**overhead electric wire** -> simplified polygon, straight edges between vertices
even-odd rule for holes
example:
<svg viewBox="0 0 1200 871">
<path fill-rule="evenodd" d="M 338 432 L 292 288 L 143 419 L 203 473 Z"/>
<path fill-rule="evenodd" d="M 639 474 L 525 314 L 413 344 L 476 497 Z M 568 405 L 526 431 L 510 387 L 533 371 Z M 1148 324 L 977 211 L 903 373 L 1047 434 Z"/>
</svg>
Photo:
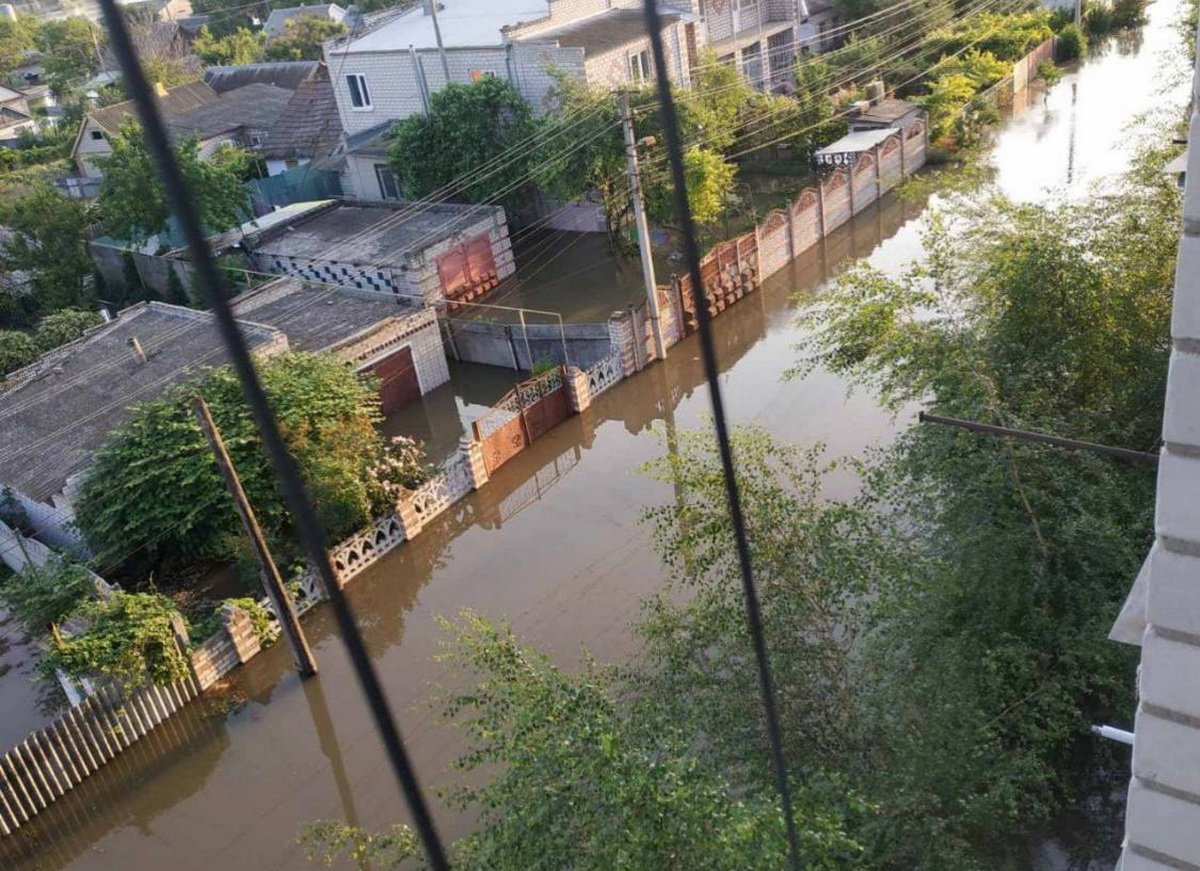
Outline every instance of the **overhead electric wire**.
<svg viewBox="0 0 1200 871">
<path fill-rule="evenodd" d="M 149 151 L 161 175 L 170 205 L 181 223 L 201 286 L 209 296 L 219 327 L 294 520 L 297 535 L 324 584 L 342 636 L 402 792 L 409 805 L 427 860 L 434 871 L 448 871 L 450 865 L 396 722 L 351 609 L 335 575 L 326 546 L 326 536 L 292 458 L 288 452 L 229 303 L 222 292 L 223 284 L 207 243 L 193 197 L 172 151 L 154 96 L 139 63 L 117 0 L 99 0 L 109 27 L 110 39 L 139 113 Z"/>
<path fill-rule="evenodd" d="M 657 74 L 661 106 L 662 127 L 666 138 L 674 189 L 673 195 L 683 241 L 684 255 L 691 281 L 704 369 L 708 385 L 716 438 L 720 455 L 735 547 L 741 576 L 748 626 L 752 640 L 762 699 L 764 719 L 784 820 L 792 871 L 801 871 L 802 865 L 788 770 L 784 753 L 774 686 L 753 573 L 750 552 L 724 406 L 712 326 L 700 270 L 700 257 L 695 228 L 687 196 L 679 122 L 667 75 L 667 65 L 656 0 L 644 0 L 644 16 Z"/>
</svg>

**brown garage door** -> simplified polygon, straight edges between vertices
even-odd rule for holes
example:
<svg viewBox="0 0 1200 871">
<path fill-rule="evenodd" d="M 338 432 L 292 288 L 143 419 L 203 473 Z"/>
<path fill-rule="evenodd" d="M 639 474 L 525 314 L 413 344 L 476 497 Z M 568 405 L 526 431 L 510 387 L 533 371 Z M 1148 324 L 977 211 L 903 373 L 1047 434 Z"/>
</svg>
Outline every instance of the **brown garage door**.
<svg viewBox="0 0 1200 871">
<path fill-rule="evenodd" d="M 405 346 L 388 356 L 372 364 L 368 370 L 378 377 L 380 384 L 379 390 L 382 414 L 389 414 L 421 396 L 419 382 L 410 346 Z"/>
</svg>

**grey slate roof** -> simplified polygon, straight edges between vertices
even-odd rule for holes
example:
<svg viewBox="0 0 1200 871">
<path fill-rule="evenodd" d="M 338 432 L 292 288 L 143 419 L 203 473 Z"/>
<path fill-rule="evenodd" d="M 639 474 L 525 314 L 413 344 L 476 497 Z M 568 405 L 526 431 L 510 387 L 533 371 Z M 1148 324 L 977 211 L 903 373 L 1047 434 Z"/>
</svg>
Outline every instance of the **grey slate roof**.
<svg viewBox="0 0 1200 871">
<path fill-rule="evenodd" d="M 164 117 L 169 118 L 204 105 L 216 99 L 218 94 L 202 81 L 192 81 L 168 89 L 166 95 L 158 98 L 158 106 Z M 116 133 L 125 119 L 137 115 L 132 101 L 123 101 L 97 110 L 88 115 L 107 132 Z"/>
<path fill-rule="evenodd" d="M 584 48 L 586 56 L 592 57 L 611 51 L 629 43 L 641 40 L 646 34 L 643 15 L 640 8 L 613 8 L 604 13 L 586 18 L 549 31 L 540 31 L 529 37 L 527 41 L 557 41 L 560 46 Z M 673 24 L 681 19 L 680 14 L 665 12 L 660 16 L 663 29 Z"/>
<path fill-rule="evenodd" d="M 261 150 L 263 157 L 282 160 L 297 159 L 318 159 L 328 155 L 339 145 L 343 129 L 333 87 L 323 65 L 316 76 L 300 83 L 269 134 Z"/>
<path fill-rule="evenodd" d="M 336 4 L 317 4 L 294 7 L 275 9 L 271 11 L 263 27 L 263 33 L 269 38 L 273 38 L 283 35 L 286 31 L 286 25 L 288 21 L 305 17 L 318 17 L 337 22 L 343 22 L 347 15 L 347 10 Z"/>
<path fill-rule="evenodd" d="M 344 289 L 302 281 L 293 277 L 282 277 L 250 292 L 242 294 L 232 301 L 235 315 L 241 319 L 269 326 L 277 326 L 286 332 L 291 350 L 320 351 L 358 334 L 391 317 L 410 317 L 416 310 L 397 297 L 386 298 L 382 295 L 356 295 Z"/>
<path fill-rule="evenodd" d="M 247 234 L 242 243 L 243 247 L 259 256 L 299 257 L 352 265 L 369 264 L 378 267 L 405 267 L 408 255 L 433 246 L 447 237 L 461 232 L 471 222 L 486 219 L 501 209 L 496 206 L 442 204 L 431 206 L 398 222 L 395 218 L 400 205 L 393 202 L 362 200 L 331 201 L 288 222 L 280 222 L 264 232 Z"/>
<path fill-rule="evenodd" d="M 201 368 L 223 365 L 227 360 L 211 314 L 158 302 L 140 303 L 122 311 L 114 321 L 94 328 L 77 340 L 47 354 L 30 366 L 11 374 L 0 387 L 0 429 L 4 434 L 0 458 L 0 486 L 12 486 L 31 498 L 45 501 L 62 490 L 68 477 L 89 466 L 93 454 L 116 426 L 128 419 L 130 405 L 154 399 Z M 262 351 L 284 340 L 280 331 L 255 324 L 243 324 L 243 333 L 250 348 Z M 146 363 L 139 362 L 128 343 L 136 337 L 149 357 Z"/>
<path fill-rule="evenodd" d="M 269 84 L 292 91 L 296 90 L 300 84 L 314 76 L 322 65 L 320 61 L 289 61 L 285 62 L 269 62 L 230 66 L 210 66 L 205 69 L 204 80 L 218 94 L 223 93 L 255 83 Z"/>
<path fill-rule="evenodd" d="M 193 136 L 205 141 L 226 132 L 243 129 L 268 130 L 273 126 L 292 97 L 292 92 L 269 84 L 255 83 L 219 95 L 216 99 L 188 111 L 167 116 L 167 124 L 173 134 L 180 136 Z"/>
</svg>

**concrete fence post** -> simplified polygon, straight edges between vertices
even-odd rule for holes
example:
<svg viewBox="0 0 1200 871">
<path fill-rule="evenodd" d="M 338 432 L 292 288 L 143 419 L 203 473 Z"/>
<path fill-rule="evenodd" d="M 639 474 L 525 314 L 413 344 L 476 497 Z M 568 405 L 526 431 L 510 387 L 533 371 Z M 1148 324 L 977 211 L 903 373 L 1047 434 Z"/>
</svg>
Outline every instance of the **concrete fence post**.
<svg viewBox="0 0 1200 871">
<path fill-rule="evenodd" d="M 624 377 L 631 377 L 638 369 L 638 358 L 634 344 L 634 332 L 632 314 L 628 310 L 613 312 L 608 321 L 610 342 L 614 350 L 618 353 L 620 358 Z"/>
<path fill-rule="evenodd" d="M 483 454 L 482 443 L 475 440 L 471 435 L 467 434 L 461 437 L 459 450 L 463 452 L 465 456 L 466 465 L 472 481 L 472 489 L 478 490 L 489 481 L 489 477 Z"/>
<path fill-rule="evenodd" d="M 401 497 L 396 503 L 396 515 L 405 540 L 409 541 L 416 537 L 423 527 L 422 519 L 413 508 L 411 501 L 405 497 Z"/>
<path fill-rule="evenodd" d="M 255 631 L 251 618 L 245 610 L 229 602 L 222 604 L 222 619 L 239 661 L 243 664 L 258 654 L 262 648 L 262 642 Z"/>
<path fill-rule="evenodd" d="M 584 371 L 572 365 L 566 372 L 566 382 L 571 408 L 577 414 L 582 412 L 590 406 L 591 398 L 587 375 Z"/>
</svg>

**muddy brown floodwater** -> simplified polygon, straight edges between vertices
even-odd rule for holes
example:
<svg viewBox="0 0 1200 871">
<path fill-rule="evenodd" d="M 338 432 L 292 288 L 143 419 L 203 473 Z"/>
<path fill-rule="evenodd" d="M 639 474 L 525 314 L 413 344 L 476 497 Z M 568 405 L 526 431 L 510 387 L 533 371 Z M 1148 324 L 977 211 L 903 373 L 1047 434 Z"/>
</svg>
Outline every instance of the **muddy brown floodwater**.
<svg viewBox="0 0 1200 871">
<path fill-rule="evenodd" d="M 347 588 L 425 786 L 447 785 L 447 766 L 460 747 L 457 734 L 440 722 L 431 705 L 438 684 L 453 680 L 434 659 L 443 634 L 435 618 L 469 607 L 493 618 L 508 618 L 519 635 L 566 665 L 576 662 L 583 645 L 603 660 L 623 660 L 636 651 L 630 626 L 642 597 L 660 588 L 663 573 L 638 518 L 643 507 L 672 498 L 669 488 L 636 473 L 637 467 L 662 453 L 665 429 L 703 426 L 709 405 L 694 337 L 673 348 L 668 360 L 618 385 L 500 469 L 486 488 L 462 500 Z M 305 622 L 322 670 L 319 678 L 302 684 L 292 672 L 286 645 L 277 645 L 233 674 L 233 693 L 245 701 L 233 711 L 195 704 L 0 846 L 0 867 L 17 871 L 159 871 L 262 871 L 305 866 L 295 838 L 303 821 L 336 817 L 378 828 L 407 817 L 327 609 L 319 608 Z M 830 456 L 859 455 L 913 422 L 911 409 L 892 419 L 867 395 L 824 372 L 800 382 L 780 379 L 794 359 L 793 293 L 810 294 L 854 258 L 865 257 L 884 270 L 896 270 L 920 251 L 917 218 L 925 204 L 903 204 L 890 196 L 716 319 L 715 330 L 730 416 L 801 444 L 826 442 Z M 1128 158 L 1123 129 L 1134 116 L 1167 100 L 1158 71 L 1165 53 L 1187 63 L 1173 28 L 1179 6 L 1172 0 L 1157 0 L 1143 35 L 1097 52 L 1045 97 L 1038 93 L 998 134 L 994 151 L 1001 187 L 1025 199 L 1045 198 L 1047 184 L 1079 191 L 1090 179 L 1119 170 Z M 441 810 L 438 824 L 449 839 L 463 833 L 471 822 Z M 833 497 L 852 494 L 854 479 L 834 474 L 825 485 Z M 580 292 L 571 281 L 562 292 Z"/>
</svg>

